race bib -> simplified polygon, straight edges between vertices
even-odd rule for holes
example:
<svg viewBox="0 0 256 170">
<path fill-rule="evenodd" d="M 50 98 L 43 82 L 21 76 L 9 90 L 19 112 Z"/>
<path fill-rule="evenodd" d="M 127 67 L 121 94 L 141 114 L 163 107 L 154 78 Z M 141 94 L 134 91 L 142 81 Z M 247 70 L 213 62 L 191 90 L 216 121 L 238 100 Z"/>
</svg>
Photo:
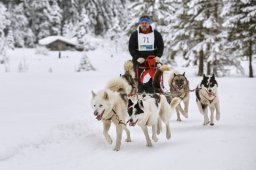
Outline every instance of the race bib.
<svg viewBox="0 0 256 170">
<path fill-rule="evenodd" d="M 154 49 L 154 31 L 150 33 L 147 34 L 139 33 L 139 29 L 138 32 L 138 51 L 153 51 Z"/>
</svg>

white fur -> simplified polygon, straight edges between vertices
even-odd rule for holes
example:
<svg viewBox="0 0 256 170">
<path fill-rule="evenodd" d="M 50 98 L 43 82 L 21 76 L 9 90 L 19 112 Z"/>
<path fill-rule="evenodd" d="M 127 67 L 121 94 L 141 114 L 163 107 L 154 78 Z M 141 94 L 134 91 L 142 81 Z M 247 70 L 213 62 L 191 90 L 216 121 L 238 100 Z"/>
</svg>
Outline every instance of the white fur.
<svg viewBox="0 0 256 170">
<path fill-rule="evenodd" d="M 214 92 L 215 95 L 213 96 L 209 96 L 205 88 L 203 87 L 198 86 L 198 88 L 202 88 L 198 91 L 200 98 L 200 100 L 197 99 L 197 105 L 200 112 L 204 117 L 204 121 L 203 125 L 206 125 L 210 123 L 210 125 L 214 125 L 214 113 L 216 109 L 216 120 L 219 120 L 220 118 L 220 111 L 219 98 L 217 88 L 217 86 L 215 87 Z M 210 120 L 209 122 L 208 111 L 208 107 L 209 107 L 211 113 Z M 202 104 L 207 106 L 204 110 L 202 107 Z"/>
<path fill-rule="evenodd" d="M 105 89 L 109 89 L 113 91 L 122 92 L 127 93 L 125 94 L 129 94 L 132 89 L 132 88 L 128 83 L 128 82 L 121 77 L 116 77 L 118 78 L 115 78 L 109 81 L 106 86 Z"/>
<path fill-rule="evenodd" d="M 148 133 L 148 126 L 152 126 L 152 138 L 156 143 L 158 140 L 157 135 L 158 131 L 160 134 L 160 132 L 159 128 L 162 120 L 166 126 L 166 138 L 169 139 L 171 138 L 171 133 L 169 123 L 171 116 L 172 112 L 173 112 L 175 107 L 179 104 L 180 100 L 179 98 L 175 98 L 171 104 L 170 106 L 166 99 L 165 95 L 160 95 L 160 101 L 157 106 L 154 98 L 150 97 L 150 95 L 146 95 L 143 99 L 138 99 L 138 101 L 133 102 L 133 112 L 130 116 L 129 118 L 134 120 L 132 121 L 137 123 L 142 129 L 146 138 L 147 146 L 152 146 L 152 143 Z M 142 104 L 138 104 L 143 111 L 143 113 L 135 115 L 134 107 L 136 103 L 138 103 L 142 102 Z"/>
<path fill-rule="evenodd" d="M 102 90 L 97 93 L 92 92 L 92 96 L 91 103 L 92 107 L 94 110 L 94 115 L 98 117 L 100 115 L 102 115 L 101 120 L 103 123 L 103 134 L 109 144 L 112 144 L 112 139 L 108 133 L 111 123 L 114 123 L 116 127 L 116 141 L 114 149 L 115 151 L 119 151 L 120 149 L 123 129 L 125 130 L 127 137 L 126 142 L 130 142 L 131 140 L 130 136 L 130 132 L 124 124 L 128 115 L 127 112 L 127 101 L 124 100 L 119 93 L 120 89 L 128 89 L 126 88 L 130 86 L 121 78 L 117 79 L 114 79 L 110 81 L 107 85 L 106 89 Z M 123 92 L 127 92 L 125 91 L 120 91 Z"/>
</svg>

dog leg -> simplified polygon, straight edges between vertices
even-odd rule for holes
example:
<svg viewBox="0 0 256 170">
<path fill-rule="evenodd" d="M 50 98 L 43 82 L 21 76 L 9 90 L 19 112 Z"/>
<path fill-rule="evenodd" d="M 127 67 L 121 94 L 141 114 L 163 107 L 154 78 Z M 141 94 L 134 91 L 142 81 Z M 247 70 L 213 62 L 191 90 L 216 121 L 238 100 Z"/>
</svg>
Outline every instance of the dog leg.
<svg viewBox="0 0 256 170">
<path fill-rule="evenodd" d="M 171 137 L 171 133 L 169 123 L 170 122 L 166 123 L 166 138 L 169 140 Z"/>
<path fill-rule="evenodd" d="M 169 123 L 168 121 L 166 124 L 166 138 L 169 140 L 171 137 L 171 133 Z"/>
<path fill-rule="evenodd" d="M 204 117 L 204 121 L 203 125 L 207 125 L 209 123 L 208 114 L 204 112 L 207 112 L 207 108 L 205 108 L 203 109 L 200 101 L 195 102 L 197 103 L 198 108 L 200 112 Z"/>
<path fill-rule="evenodd" d="M 219 103 L 218 101 L 215 105 L 216 111 L 216 120 L 220 120 L 220 108 Z"/>
<path fill-rule="evenodd" d="M 152 125 L 152 138 L 154 142 L 157 142 L 158 140 L 156 133 L 157 133 L 157 125 L 155 124 L 156 125 Z"/>
<path fill-rule="evenodd" d="M 117 134 L 116 139 L 116 144 L 114 150 L 115 151 L 119 151 L 120 149 L 122 137 L 122 132 L 123 130 L 121 125 L 119 124 L 117 124 L 116 127 L 116 136 Z"/>
<path fill-rule="evenodd" d="M 176 109 L 177 117 L 177 121 L 181 121 L 180 114 L 178 107 L 178 105 Z"/>
<path fill-rule="evenodd" d="M 148 129 L 147 126 L 141 126 L 142 129 L 144 133 L 146 140 L 148 148 L 149 147 L 153 146 L 152 145 L 152 143 L 148 133 Z"/>
<path fill-rule="evenodd" d="M 106 139 L 109 144 L 112 144 L 112 140 L 109 134 L 108 133 L 109 130 L 111 125 L 111 121 L 109 120 L 103 120 L 103 135 L 104 135 Z"/>
<path fill-rule="evenodd" d="M 208 108 L 207 107 L 203 109 L 204 115 L 203 113 L 204 117 L 204 124 L 202 125 L 206 125 L 210 123 L 208 116 Z"/>
<path fill-rule="evenodd" d="M 124 125 L 123 126 L 124 131 L 125 129 L 126 135 L 127 137 L 125 141 L 127 142 L 131 142 L 130 132 L 128 128 Z"/>
<path fill-rule="evenodd" d="M 184 100 L 184 114 L 185 112 L 184 117 L 187 118 L 188 118 L 188 113 L 189 101 L 189 97 L 188 99 Z"/>
<path fill-rule="evenodd" d="M 158 118 L 157 131 L 157 135 L 159 135 L 162 130 L 162 123 L 160 118 Z"/>
<path fill-rule="evenodd" d="M 213 126 L 214 124 L 214 107 L 210 107 L 211 116 L 210 119 L 210 125 Z"/>
</svg>

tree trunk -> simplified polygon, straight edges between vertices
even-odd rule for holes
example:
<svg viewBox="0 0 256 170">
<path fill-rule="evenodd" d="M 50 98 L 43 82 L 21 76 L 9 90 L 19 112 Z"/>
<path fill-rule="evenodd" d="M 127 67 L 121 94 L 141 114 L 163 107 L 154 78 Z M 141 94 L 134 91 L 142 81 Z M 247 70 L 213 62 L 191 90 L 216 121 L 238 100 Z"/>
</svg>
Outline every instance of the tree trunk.
<svg viewBox="0 0 256 170">
<path fill-rule="evenodd" d="M 204 54 L 202 50 L 199 52 L 199 63 L 198 68 L 199 66 L 198 75 L 199 76 L 203 76 L 203 71 L 204 73 L 203 69 L 204 71 Z"/>
<path fill-rule="evenodd" d="M 252 59 L 252 42 L 253 41 L 249 40 L 248 54 L 249 60 L 249 77 L 252 78 L 254 77 L 253 74 Z"/>
<path fill-rule="evenodd" d="M 207 75 L 211 75 L 212 73 L 212 65 L 210 61 L 208 62 L 207 63 Z"/>
</svg>

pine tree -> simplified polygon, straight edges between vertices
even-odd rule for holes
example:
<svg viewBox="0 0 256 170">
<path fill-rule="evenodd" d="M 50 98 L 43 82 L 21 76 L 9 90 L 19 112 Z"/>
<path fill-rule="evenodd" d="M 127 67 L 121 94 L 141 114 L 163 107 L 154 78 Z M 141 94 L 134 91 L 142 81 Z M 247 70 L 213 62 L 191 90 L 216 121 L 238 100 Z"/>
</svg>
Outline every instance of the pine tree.
<svg viewBox="0 0 256 170">
<path fill-rule="evenodd" d="M 238 57 L 244 57 L 242 56 L 248 57 L 249 63 L 249 77 L 253 77 L 253 70 L 252 63 L 253 57 L 256 53 L 255 47 L 256 47 L 255 43 L 256 39 L 256 1 L 254 0 L 236 0 L 229 1 L 225 0 L 225 6 L 223 11 L 221 15 L 225 17 L 225 21 L 223 25 L 226 29 L 225 33 L 224 34 L 226 38 L 226 44 L 227 48 L 226 49 L 232 52 L 231 55 Z"/>
<path fill-rule="evenodd" d="M 50 35 L 60 35 L 61 28 L 62 12 L 62 11 L 58 5 L 59 4 L 55 1 L 57 0 L 52 0 L 51 5 L 49 10 L 49 14 L 47 15 L 49 20 L 50 20 Z"/>
<path fill-rule="evenodd" d="M 173 43 L 171 43 L 171 49 L 174 51 L 183 51 L 184 56 L 194 63 L 198 62 L 198 74 L 199 76 L 203 75 L 204 71 L 204 65 L 206 61 L 212 63 L 216 58 L 219 54 L 218 46 L 219 40 L 218 36 L 220 32 L 221 20 L 218 16 L 222 4 L 221 0 L 215 0 L 211 1 L 205 0 L 190 0 L 192 1 L 185 0 L 179 1 L 183 7 L 182 10 L 178 10 L 176 15 L 178 19 L 174 25 L 174 29 L 175 33 L 173 37 Z"/>
<path fill-rule="evenodd" d="M 95 71 L 96 70 L 93 66 L 89 60 L 90 59 L 86 56 L 88 55 L 84 55 L 81 59 L 81 60 L 78 70 L 77 68 L 77 72 L 88 71 L 92 71 L 90 70 Z"/>
<path fill-rule="evenodd" d="M 8 13 L 6 8 L 4 4 L 0 2 L 0 64 L 6 63 L 8 62 L 8 58 L 6 54 L 6 52 L 7 48 L 12 46 L 11 41 L 9 43 L 10 36 L 8 37 L 8 32 L 9 34 L 11 31 L 7 28 L 9 27 L 11 22 L 9 21 L 8 17 L 9 13 Z M 9 38 L 7 40 L 7 37 Z"/>
<path fill-rule="evenodd" d="M 50 12 L 50 5 L 48 0 L 25 0 L 24 3 L 26 10 L 26 15 L 27 15 L 29 20 L 30 26 L 35 36 L 36 40 L 37 43 L 39 39 L 40 39 L 50 35 L 50 28 L 51 24 L 48 15 Z"/>
<path fill-rule="evenodd" d="M 28 32 L 27 34 L 29 28 L 28 24 L 28 20 L 26 16 L 25 16 L 23 3 L 20 3 L 20 4 L 13 6 L 10 9 L 10 17 L 9 17 L 11 21 L 11 30 L 12 28 L 15 44 L 16 47 L 24 47 L 26 43 L 25 44 L 25 39 L 28 34 Z"/>
</svg>

